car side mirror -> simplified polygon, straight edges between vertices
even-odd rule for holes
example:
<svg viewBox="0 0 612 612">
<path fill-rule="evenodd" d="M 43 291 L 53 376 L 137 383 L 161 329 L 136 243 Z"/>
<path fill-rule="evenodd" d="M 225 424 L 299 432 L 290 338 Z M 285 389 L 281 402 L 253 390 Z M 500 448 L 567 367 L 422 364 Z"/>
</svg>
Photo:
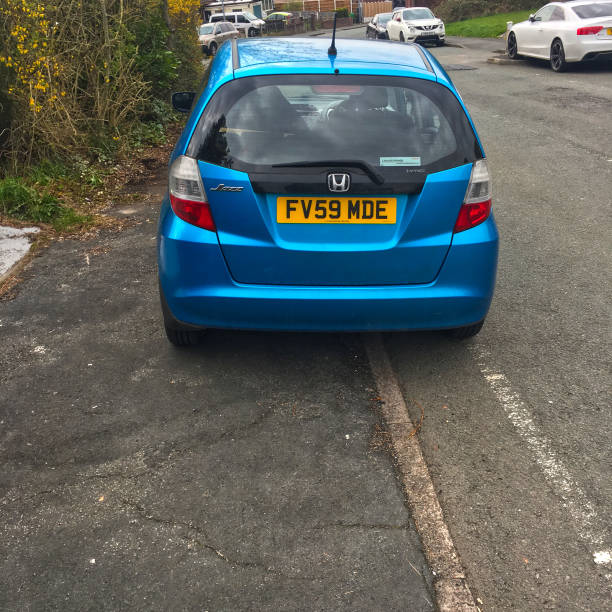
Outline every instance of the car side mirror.
<svg viewBox="0 0 612 612">
<path fill-rule="evenodd" d="M 190 113 L 196 94 L 195 92 L 176 92 L 172 94 L 172 105 L 175 110 L 179 112 L 186 113 Z"/>
<path fill-rule="evenodd" d="M 530 14 L 529 18 L 528 18 L 530 22 L 535 22 L 535 14 Z"/>
</svg>

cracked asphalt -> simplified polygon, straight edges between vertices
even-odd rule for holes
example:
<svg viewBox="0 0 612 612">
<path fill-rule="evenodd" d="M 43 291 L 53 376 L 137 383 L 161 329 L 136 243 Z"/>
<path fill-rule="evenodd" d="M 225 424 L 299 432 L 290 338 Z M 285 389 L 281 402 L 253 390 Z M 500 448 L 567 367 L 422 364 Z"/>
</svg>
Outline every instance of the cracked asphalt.
<svg viewBox="0 0 612 612">
<path fill-rule="evenodd" d="M 132 215 L 136 226 L 86 242 L 65 241 L 54 245 L 29 264 L 15 299 L 0 303 L 0 610 L 203 610 L 270 609 L 431 610 L 434 576 L 430 575 L 390 459 L 372 376 L 360 336 L 211 332 L 202 347 L 177 352 L 163 337 L 156 290 L 154 236 L 159 194 L 165 186 L 160 174 Z M 609 610 L 612 585 L 610 511 L 612 496 L 610 337 L 610 186 L 612 179 L 612 71 L 598 66 L 576 67 L 561 76 L 535 60 L 500 66 L 486 63 L 501 42 L 471 40 L 461 48 L 433 49 L 450 73 L 471 112 L 486 150 L 493 178 L 494 210 L 502 239 L 496 297 L 482 333 L 472 341 L 457 344 L 438 334 L 387 334 L 382 337 L 414 422 L 420 419 L 416 400 L 426 413 L 418 438 L 445 518 L 474 595 L 483 610 Z M 363 37 L 361 29 L 340 32 L 338 37 Z"/>
<path fill-rule="evenodd" d="M 119 233 L 105 233 L 93 240 L 56 242 L 30 265 L 14 300 L 1 302 L 0 501 L 0 610 L 75 610 L 390 609 L 433 610 L 431 579 L 380 429 L 374 387 L 358 335 L 308 335 L 211 332 L 204 347 L 177 351 L 164 339 L 157 296 L 154 237 L 159 197 L 165 186 L 165 171 L 149 189 L 152 198 L 136 206 L 135 225 Z"/>
</svg>

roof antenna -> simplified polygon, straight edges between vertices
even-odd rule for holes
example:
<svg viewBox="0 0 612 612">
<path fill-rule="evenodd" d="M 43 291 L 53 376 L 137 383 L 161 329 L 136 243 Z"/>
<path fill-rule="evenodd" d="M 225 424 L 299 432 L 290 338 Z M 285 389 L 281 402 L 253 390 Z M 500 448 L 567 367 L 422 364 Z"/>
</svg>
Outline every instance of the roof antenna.
<svg viewBox="0 0 612 612">
<path fill-rule="evenodd" d="M 334 15 L 334 21 L 333 30 L 332 41 L 331 45 L 328 49 L 328 55 L 331 56 L 336 56 L 337 54 L 337 50 L 335 46 L 336 27 L 337 17 L 337 11 Z"/>
</svg>

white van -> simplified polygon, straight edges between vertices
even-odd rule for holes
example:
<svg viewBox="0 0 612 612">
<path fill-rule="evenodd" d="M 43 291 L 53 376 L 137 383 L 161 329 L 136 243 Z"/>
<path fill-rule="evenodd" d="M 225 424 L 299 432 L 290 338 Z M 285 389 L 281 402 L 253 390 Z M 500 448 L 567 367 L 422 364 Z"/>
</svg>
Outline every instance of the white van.
<svg viewBox="0 0 612 612">
<path fill-rule="evenodd" d="M 263 20 L 258 18 L 253 14 L 248 11 L 240 11 L 242 12 L 222 13 L 217 13 L 210 16 L 209 22 L 216 22 L 225 21 L 233 23 L 238 30 L 245 36 L 251 37 L 258 36 L 262 34 L 265 23 Z"/>
</svg>

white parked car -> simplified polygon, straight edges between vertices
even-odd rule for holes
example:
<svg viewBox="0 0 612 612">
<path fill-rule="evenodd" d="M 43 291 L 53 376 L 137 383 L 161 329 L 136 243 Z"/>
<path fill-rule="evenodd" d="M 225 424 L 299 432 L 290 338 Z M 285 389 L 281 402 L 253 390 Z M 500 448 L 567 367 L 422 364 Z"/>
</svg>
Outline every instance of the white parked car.
<svg viewBox="0 0 612 612">
<path fill-rule="evenodd" d="M 526 21 L 515 24 L 510 29 L 507 40 L 507 52 L 509 57 L 513 59 L 523 56 L 527 56 L 549 60 L 552 69 L 558 72 L 565 71 L 568 63 L 605 58 L 612 59 L 612 1 L 590 0 L 573 0 L 568 2 L 553 2 L 546 5 Z"/>
<path fill-rule="evenodd" d="M 217 13 L 210 16 L 209 22 L 213 23 L 223 21 L 227 21 L 233 24 L 239 32 L 248 37 L 258 36 L 261 35 L 265 26 L 265 22 L 248 11 L 243 11 L 239 12 L 227 13 L 225 15 L 221 13 Z"/>
<path fill-rule="evenodd" d="M 387 31 L 389 39 L 410 42 L 426 43 L 431 42 L 441 46 L 445 44 L 445 26 L 441 19 L 436 18 L 429 8 L 423 7 L 414 7 L 412 8 L 399 8 L 394 11 L 391 19 L 387 25 Z"/>
</svg>

